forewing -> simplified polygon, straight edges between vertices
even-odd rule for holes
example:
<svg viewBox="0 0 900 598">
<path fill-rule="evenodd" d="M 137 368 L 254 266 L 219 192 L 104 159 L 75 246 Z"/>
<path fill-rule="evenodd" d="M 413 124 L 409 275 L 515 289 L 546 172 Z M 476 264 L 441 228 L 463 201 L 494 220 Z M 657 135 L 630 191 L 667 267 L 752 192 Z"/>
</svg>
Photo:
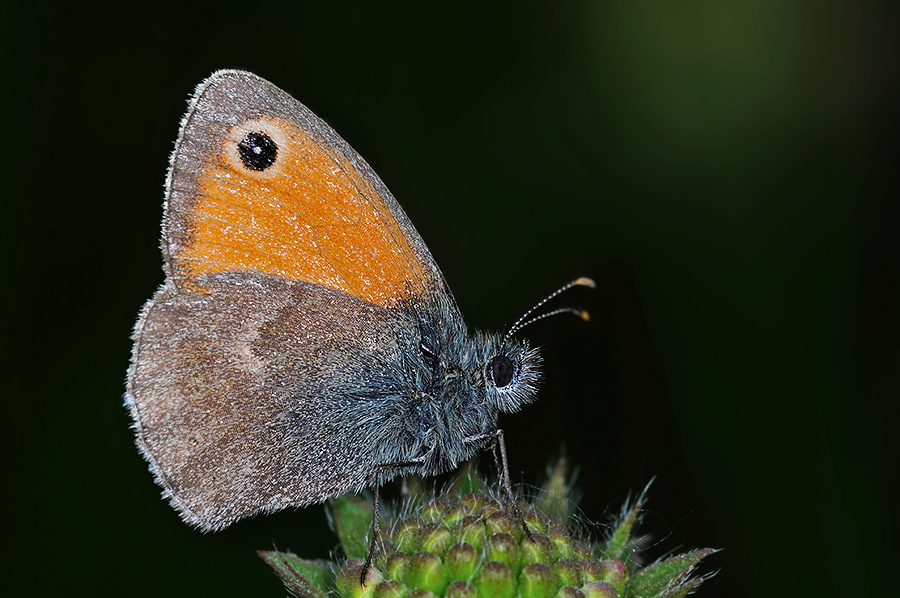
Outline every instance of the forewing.
<svg viewBox="0 0 900 598">
<path fill-rule="evenodd" d="M 285 92 L 250 72 L 219 71 L 198 87 L 181 129 L 169 172 L 164 242 L 168 273 L 180 290 L 193 289 L 199 276 L 212 273 L 251 270 L 324 285 L 387 308 L 409 300 L 433 297 L 441 304 L 454 305 L 440 270 L 414 227 L 387 188 L 361 157 L 323 121 Z M 265 153 L 266 149 L 273 151 L 271 165 L 265 161 L 253 162 L 253 151 Z M 266 138 L 274 145 L 249 142 Z"/>
</svg>

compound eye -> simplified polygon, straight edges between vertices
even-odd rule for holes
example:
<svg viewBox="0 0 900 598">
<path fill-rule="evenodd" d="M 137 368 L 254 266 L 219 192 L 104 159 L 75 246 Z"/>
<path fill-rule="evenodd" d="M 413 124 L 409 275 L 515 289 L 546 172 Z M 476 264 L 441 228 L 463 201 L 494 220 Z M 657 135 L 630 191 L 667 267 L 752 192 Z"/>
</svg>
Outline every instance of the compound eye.
<svg viewBox="0 0 900 598">
<path fill-rule="evenodd" d="M 511 360 L 507 357 L 503 355 L 498 355 L 493 358 L 491 364 L 491 371 L 493 380 L 496 387 L 501 388 L 507 386 L 513 379 L 515 368 Z"/>
</svg>

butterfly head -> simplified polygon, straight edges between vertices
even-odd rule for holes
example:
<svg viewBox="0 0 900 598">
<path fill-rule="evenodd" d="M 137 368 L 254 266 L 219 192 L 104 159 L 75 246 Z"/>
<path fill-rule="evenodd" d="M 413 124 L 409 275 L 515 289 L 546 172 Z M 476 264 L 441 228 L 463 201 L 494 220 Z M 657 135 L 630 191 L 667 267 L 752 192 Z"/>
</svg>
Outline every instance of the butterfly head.
<svg viewBox="0 0 900 598">
<path fill-rule="evenodd" d="M 478 360 L 484 382 L 484 395 L 485 403 L 504 413 L 512 413 L 518 411 L 523 405 L 533 402 L 537 397 L 537 389 L 541 374 L 540 369 L 541 359 L 538 349 L 530 347 L 526 340 L 505 339 L 501 336 L 484 335 L 481 339 L 481 359 Z"/>
<path fill-rule="evenodd" d="M 527 342 L 515 339 L 514 335 L 529 324 L 560 313 L 573 313 L 586 320 L 589 316 L 586 311 L 569 307 L 562 308 L 532 316 L 534 312 L 556 296 L 576 286 L 595 287 L 592 279 L 582 277 L 571 282 L 552 293 L 529 310 L 503 336 L 489 337 L 482 341 L 483 347 L 482 354 L 488 356 L 482 361 L 484 372 L 486 402 L 502 412 L 509 413 L 518 411 L 522 405 L 535 401 L 540 372 L 540 356 L 537 349 L 530 348 Z"/>
</svg>

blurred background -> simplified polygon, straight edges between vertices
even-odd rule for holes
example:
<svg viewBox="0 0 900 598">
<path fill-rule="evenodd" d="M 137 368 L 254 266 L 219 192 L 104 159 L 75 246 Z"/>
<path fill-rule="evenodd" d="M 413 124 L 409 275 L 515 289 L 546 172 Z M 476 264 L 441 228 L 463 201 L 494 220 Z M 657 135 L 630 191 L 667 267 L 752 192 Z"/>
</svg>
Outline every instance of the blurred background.
<svg viewBox="0 0 900 598">
<path fill-rule="evenodd" d="M 547 293 L 578 275 L 595 277 L 598 290 L 572 292 L 563 302 L 590 309 L 590 323 L 562 317 L 536 324 L 525 335 L 544 347 L 546 379 L 539 402 L 502 419 L 515 480 L 533 489 L 561 453 L 577 466 L 582 518 L 602 526 L 627 497 L 654 478 L 644 523 L 650 559 L 697 547 L 722 548 L 700 570 L 717 574 L 699 589 L 702 597 L 887 595 L 887 565 L 898 559 L 896 401 L 900 393 L 898 237 L 900 216 L 896 200 L 898 77 L 897 7 L 888 2 L 772 2 L 469 2 L 411 4 L 295 2 L 135 3 L 7 2 L 0 9 L 3 218 L 2 356 L 3 584 L 17 595 L 285 595 L 279 581 L 255 555 L 256 549 L 290 549 L 307 558 L 326 557 L 336 546 L 321 505 L 242 522 L 219 534 L 203 535 L 185 526 L 163 501 L 134 445 L 122 397 L 135 315 L 162 281 L 159 233 L 166 165 L 189 94 L 215 68 L 248 68 L 290 92 L 328 122 L 367 159 L 398 198 L 437 258 L 471 326 L 500 330 Z"/>
</svg>

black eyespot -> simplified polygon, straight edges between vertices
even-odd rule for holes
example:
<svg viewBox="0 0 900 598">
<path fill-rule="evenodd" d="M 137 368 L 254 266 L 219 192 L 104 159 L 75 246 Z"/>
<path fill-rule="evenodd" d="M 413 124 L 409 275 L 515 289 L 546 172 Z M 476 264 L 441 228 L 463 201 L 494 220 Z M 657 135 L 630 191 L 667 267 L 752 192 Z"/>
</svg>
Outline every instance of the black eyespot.
<svg viewBox="0 0 900 598">
<path fill-rule="evenodd" d="M 267 134 L 259 132 L 250 132 L 245 135 L 238 145 L 238 150 L 242 163 L 247 169 L 255 171 L 262 171 L 268 168 L 275 162 L 278 152 L 278 146 Z"/>
<path fill-rule="evenodd" d="M 499 388 L 507 386 L 513 379 L 515 369 L 511 360 L 507 357 L 503 355 L 498 355 L 493 358 L 491 364 L 492 375 L 495 386 Z"/>
</svg>

